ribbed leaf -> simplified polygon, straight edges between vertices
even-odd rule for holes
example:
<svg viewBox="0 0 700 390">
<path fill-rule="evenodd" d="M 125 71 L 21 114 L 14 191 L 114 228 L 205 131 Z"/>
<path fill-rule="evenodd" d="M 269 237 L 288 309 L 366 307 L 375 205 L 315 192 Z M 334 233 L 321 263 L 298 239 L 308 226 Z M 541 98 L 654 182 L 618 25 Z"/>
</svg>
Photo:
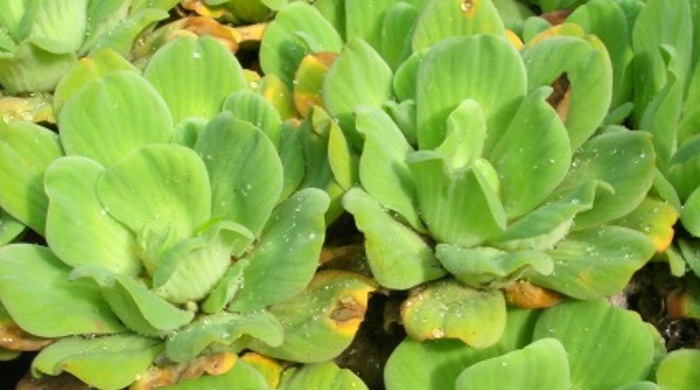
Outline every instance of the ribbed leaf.
<svg viewBox="0 0 700 390">
<path fill-rule="evenodd" d="M 412 35 L 414 27 L 420 14 L 418 8 L 406 2 L 395 2 L 392 6 L 388 8 L 382 25 L 380 45 L 376 47 L 392 70 L 400 66 L 411 54 L 412 50 Z M 359 2 L 347 2 L 355 4 Z"/>
<path fill-rule="evenodd" d="M 45 183 L 46 192 L 50 200 L 47 217 L 46 239 L 55 254 L 65 263 L 73 267 L 85 264 L 99 265 L 113 272 L 136 276 L 142 271 L 142 265 L 134 250 L 136 242 L 134 233 L 109 215 L 97 197 L 96 188 L 98 180 L 104 171 L 103 167 L 93 160 L 77 156 L 60 158 L 50 165 L 46 172 Z"/>
<path fill-rule="evenodd" d="M 20 44 L 12 54 L 0 53 L 0 83 L 5 89 L 7 93 L 15 94 L 24 93 L 49 92 L 53 90 L 61 77 L 76 63 L 77 59 L 75 53 L 55 54 L 45 50 L 26 40 Z"/>
<path fill-rule="evenodd" d="M 474 163 L 477 159 L 481 158 L 485 140 L 487 135 L 486 123 L 484 113 L 479 103 L 471 99 L 466 99 L 447 117 L 447 127 L 445 139 L 436 150 L 442 154 L 446 159 L 450 168 L 455 169 L 462 168 Z"/>
<path fill-rule="evenodd" d="M 700 237 L 700 186 L 690 196 L 684 205 L 681 217 L 682 223 L 686 230 L 696 237 Z"/>
<path fill-rule="evenodd" d="M 345 1 L 345 41 L 351 41 L 358 37 L 373 47 L 375 51 L 381 52 L 383 40 L 382 31 L 386 15 L 389 9 L 397 0 L 375 0 L 369 3 L 354 1 Z"/>
<path fill-rule="evenodd" d="M 381 286 L 393 289 L 407 289 L 422 283 L 442 277 L 446 274 L 435 257 L 432 248 L 425 242 L 421 236 L 406 226 L 396 221 L 383 209 L 381 205 L 360 189 L 352 189 L 343 197 L 343 204 L 346 210 L 353 215 L 358 229 L 364 233 L 367 258 L 374 277 Z"/>
<path fill-rule="evenodd" d="M 84 156 L 95 160 L 105 166 L 110 166 L 142 146 L 157 143 L 167 143 L 172 136 L 173 126 L 167 106 L 155 89 L 139 75 L 130 71 L 121 71 L 108 73 L 102 78 L 91 82 L 85 87 L 77 92 L 67 101 L 62 110 L 58 121 L 61 131 L 61 139 L 67 154 Z M 109 142 L 105 142 L 105 137 L 109 137 Z"/>
<path fill-rule="evenodd" d="M 40 126 L 26 122 L 15 122 L 9 125 L 0 120 L 0 181 L 2 185 L 0 189 L 0 207 L 25 224 L 40 234 L 44 234 L 48 204 L 48 199 L 44 191 L 44 171 L 51 162 L 63 155 L 63 152 L 56 134 Z"/>
<path fill-rule="evenodd" d="M 325 193 L 316 189 L 306 189 L 298 192 L 285 201 L 274 211 L 262 232 L 256 246 L 245 258 L 250 261 L 250 265 L 244 270 L 244 284 L 232 302 L 232 309 L 245 312 L 256 310 L 281 302 L 302 292 L 311 280 L 317 267 L 321 248 L 325 238 L 325 229 L 324 214 L 328 208 L 329 200 Z"/>
<path fill-rule="evenodd" d="M 282 122 L 280 115 L 272 104 L 265 99 L 262 95 L 247 90 L 243 90 L 235 93 L 226 98 L 221 109 L 230 111 L 235 119 L 247 122 L 260 129 L 269 137 L 273 144 L 277 147 L 279 144 Z"/>
<path fill-rule="evenodd" d="M 287 390 L 304 390 L 311 389 L 342 390 L 347 389 L 368 390 L 368 388 L 357 375 L 348 369 L 342 369 L 332 362 L 327 362 L 323 363 L 304 366 L 300 368 L 291 368 L 285 371 L 281 380 L 281 387 Z"/>
<path fill-rule="evenodd" d="M 418 139 L 421 149 L 436 148 L 443 140 L 446 134 L 447 119 L 450 114 L 463 100 L 472 99 L 479 103 L 485 114 L 488 134 L 485 149 L 487 153 L 507 128 L 525 94 L 526 88 L 526 79 L 525 68 L 516 49 L 504 38 L 490 35 L 446 39 L 433 47 L 426 55 L 420 65 L 417 82 L 417 107 Z"/>
<path fill-rule="evenodd" d="M 184 37 L 171 42 L 159 49 L 150 60 L 144 72 L 144 76 L 161 94 L 169 107 L 175 122 L 194 116 L 209 119 L 219 112 L 225 98 L 235 91 L 244 89 L 246 84 L 240 64 L 230 51 L 222 44 L 213 38 L 207 36 L 200 38 Z"/>
<path fill-rule="evenodd" d="M 64 371 L 69 373 L 91 386 L 106 390 L 116 390 L 121 389 L 135 381 L 140 374 L 145 371 L 161 352 L 163 348 L 160 340 L 142 337 L 130 334 L 86 339 L 77 337 L 62 339 L 43 350 L 35 359 L 32 364 L 32 370 L 36 373 L 45 373 L 51 375 L 57 375 Z"/>
<path fill-rule="evenodd" d="M 28 38 L 43 49 L 58 54 L 69 53 L 76 52 L 82 44 L 86 29 L 88 0 L 74 0 L 72 1 L 42 1 L 40 7 L 32 24 L 31 33 Z"/>
<path fill-rule="evenodd" d="M 47 248 L 26 244 L 16 244 L 0 248 L 0 296 L 3 304 L 15 322 L 24 330 L 37 336 L 46 337 L 60 337 L 77 334 L 106 333 L 114 333 L 123 331 L 124 327 L 110 310 L 94 283 L 79 281 L 70 281 L 68 276 L 71 269 L 63 263 Z M 51 286 L 50 293 L 46 293 L 46 286 Z"/>
<path fill-rule="evenodd" d="M 195 150 L 199 153 L 207 167 L 209 180 L 212 187 L 212 216 L 235 222 L 247 227 L 255 236 L 259 235 L 281 195 L 283 180 L 282 166 L 273 142 L 260 130 L 249 123 L 237 120 L 229 113 L 222 113 L 209 123 L 205 130 L 200 134 Z"/>
</svg>

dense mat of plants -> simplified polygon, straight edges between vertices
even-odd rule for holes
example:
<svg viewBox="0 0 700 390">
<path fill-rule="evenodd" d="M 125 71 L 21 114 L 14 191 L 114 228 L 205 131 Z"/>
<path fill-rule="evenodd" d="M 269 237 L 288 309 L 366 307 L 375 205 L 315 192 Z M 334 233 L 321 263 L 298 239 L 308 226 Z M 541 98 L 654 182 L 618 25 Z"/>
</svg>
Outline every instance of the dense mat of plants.
<svg viewBox="0 0 700 390">
<path fill-rule="evenodd" d="M 327 0 L 303 1 L 267 0 L 104 0 L 39 1 L 9 0 L 0 13 L 0 366 L 29 371 L 18 388 L 83 385 L 105 390 L 130 389 L 494 389 L 689 390 L 700 388 L 700 4 L 699 0 Z"/>
</svg>

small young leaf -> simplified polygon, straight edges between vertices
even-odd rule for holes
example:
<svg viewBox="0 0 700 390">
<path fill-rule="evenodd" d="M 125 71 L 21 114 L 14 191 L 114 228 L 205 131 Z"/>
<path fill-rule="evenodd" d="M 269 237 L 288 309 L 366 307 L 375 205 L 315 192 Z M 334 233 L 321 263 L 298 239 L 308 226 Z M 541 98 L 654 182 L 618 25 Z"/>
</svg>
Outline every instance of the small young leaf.
<svg viewBox="0 0 700 390">
<path fill-rule="evenodd" d="M 130 334 L 87 339 L 76 337 L 62 339 L 46 348 L 36 357 L 32 364 L 32 369 L 35 374 L 40 372 L 52 375 L 57 375 L 64 371 L 69 373 L 91 386 L 106 390 L 119 390 L 134 382 L 137 378 L 156 358 L 163 350 L 162 342 L 157 339 L 146 338 Z"/>
<path fill-rule="evenodd" d="M 435 149 L 446 158 L 449 168 L 454 170 L 468 166 L 474 163 L 477 159 L 481 158 L 485 140 L 487 135 L 486 123 L 484 113 L 479 103 L 472 99 L 466 99 L 447 117 L 447 128 L 444 141 Z"/>
</svg>

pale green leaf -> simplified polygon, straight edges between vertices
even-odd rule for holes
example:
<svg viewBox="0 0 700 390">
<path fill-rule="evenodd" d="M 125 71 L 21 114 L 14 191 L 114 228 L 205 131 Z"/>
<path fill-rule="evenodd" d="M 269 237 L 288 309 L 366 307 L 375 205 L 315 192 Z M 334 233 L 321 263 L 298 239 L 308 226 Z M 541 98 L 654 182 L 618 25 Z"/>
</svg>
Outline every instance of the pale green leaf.
<svg viewBox="0 0 700 390">
<path fill-rule="evenodd" d="M 243 90 L 234 93 L 226 98 L 221 109 L 230 111 L 235 119 L 250 123 L 264 132 L 270 139 L 275 147 L 279 145 L 282 122 L 280 115 L 271 103 L 266 100 L 262 95 L 247 90 Z"/>
<path fill-rule="evenodd" d="M 696 388 L 700 383 L 700 374 L 697 369 L 700 364 L 700 351 L 689 349 L 681 349 L 672 352 L 661 362 L 656 373 L 657 383 L 665 390 L 691 390 Z"/>
<path fill-rule="evenodd" d="M 368 390 L 368 388 L 357 375 L 348 369 L 338 367 L 335 363 L 330 362 L 320 363 L 321 364 L 308 365 L 298 368 L 291 368 L 285 371 L 281 379 L 281 387 L 287 390 L 304 390 L 313 389 L 336 390 L 344 390 L 350 388 L 360 390 Z"/>
</svg>

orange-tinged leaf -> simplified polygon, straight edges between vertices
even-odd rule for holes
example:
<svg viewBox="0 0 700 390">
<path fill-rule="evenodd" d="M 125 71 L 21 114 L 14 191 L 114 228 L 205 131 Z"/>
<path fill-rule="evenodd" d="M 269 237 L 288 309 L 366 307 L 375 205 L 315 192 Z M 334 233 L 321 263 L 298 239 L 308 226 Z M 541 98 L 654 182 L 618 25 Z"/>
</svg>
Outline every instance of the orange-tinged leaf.
<svg viewBox="0 0 700 390">
<path fill-rule="evenodd" d="M 549 307 L 554 305 L 561 301 L 563 297 L 560 293 L 537 286 L 523 280 L 521 280 L 506 287 L 505 290 L 506 299 L 508 303 L 525 309 L 539 309 Z"/>
<path fill-rule="evenodd" d="M 307 55 L 303 58 L 297 70 L 293 84 L 294 86 L 294 92 L 293 97 L 295 105 L 302 117 L 306 117 L 313 106 L 316 105 L 324 107 L 322 92 L 323 84 L 328 69 L 337 56 L 337 53 L 315 53 Z"/>
<path fill-rule="evenodd" d="M 514 47 L 518 50 L 522 49 L 524 46 L 524 44 L 520 37 L 513 31 L 509 29 L 505 29 L 506 34 L 506 38 L 512 43 Z"/>
<path fill-rule="evenodd" d="M 215 376 L 223 374 L 229 371 L 234 365 L 238 359 L 236 355 L 231 352 L 223 352 L 217 354 L 198 357 L 190 362 L 166 366 L 151 366 L 147 371 L 140 375 L 139 379 L 130 386 L 128 390 L 148 390 L 163 386 L 173 385 L 187 379 L 197 378 L 205 374 Z"/>
<path fill-rule="evenodd" d="M 263 375 L 271 388 L 278 388 L 282 374 L 285 368 L 278 360 L 253 352 L 249 352 L 240 357 L 241 359 L 252 366 Z"/>
<path fill-rule="evenodd" d="M 634 229 L 642 233 L 651 239 L 659 253 L 666 251 L 672 242 L 675 233 L 673 227 L 680 216 L 673 206 L 659 199 L 647 197 L 642 202 L 636 209 L 629 214 L 613 223 L 613 224 Z"/>
</svg>

